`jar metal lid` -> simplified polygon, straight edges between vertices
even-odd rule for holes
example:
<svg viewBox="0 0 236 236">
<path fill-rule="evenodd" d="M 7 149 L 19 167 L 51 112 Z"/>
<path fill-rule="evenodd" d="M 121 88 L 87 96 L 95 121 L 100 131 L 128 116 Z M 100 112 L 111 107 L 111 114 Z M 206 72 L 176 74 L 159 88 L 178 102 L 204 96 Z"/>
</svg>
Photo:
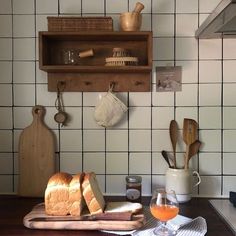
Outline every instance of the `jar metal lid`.
<svg viewBox="0 0 236 236">
<path fill-rule="evenodd" d="M 137 176 L 133 175 L 131 176 L 126 176 L 126 182 L 131 183 L 141 183 L 142 181 L 142 177 L 141 176 Z"/>
</svg>

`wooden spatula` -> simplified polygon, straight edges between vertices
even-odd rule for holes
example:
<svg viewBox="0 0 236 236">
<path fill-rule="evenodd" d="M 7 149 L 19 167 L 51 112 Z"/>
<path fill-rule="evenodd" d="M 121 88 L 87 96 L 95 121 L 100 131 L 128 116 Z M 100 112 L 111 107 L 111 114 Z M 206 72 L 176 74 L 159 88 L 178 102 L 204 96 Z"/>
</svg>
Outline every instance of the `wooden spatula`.
<svg viewBox="0 0 236 236">
<path fill-rule="evenodd" d="M 198 124 L 195 120 L 186 118 L 184 119 L 183 128 L 183 139 L 186 145 L 185 163 L 187 163 L 189 159 L 189 146 L 193 143 L 198 139 Z M 185 169 L 189 168 L 187 167 L 189 166 L 185 165 Z"/>
<path fill-rule="evenodd" d="M 176 147 L 178 136 L 178 125 L 176 121 L 174 120 L 173 119 L 170 123 L 169 131 L 170 135 L 170 137 L 172 145 L 174 157 L 173 160 L 174 164 L 174 168 L 178 167 L 177 166 L 176 161 Z"/>
</svg>

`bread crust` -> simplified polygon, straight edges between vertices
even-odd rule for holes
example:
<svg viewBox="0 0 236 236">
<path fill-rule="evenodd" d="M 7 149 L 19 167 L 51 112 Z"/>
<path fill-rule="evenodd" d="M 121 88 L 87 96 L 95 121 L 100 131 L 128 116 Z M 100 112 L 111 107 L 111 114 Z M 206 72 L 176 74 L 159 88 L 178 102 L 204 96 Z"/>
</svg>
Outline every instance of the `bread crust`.
<svg viewBox="0 0 236 236">
<path fill-rule="evenodd" d="M 96 214 L 101 213 L 104 211 L 105 205 L 105 201 L 102 193 L 100 190 L 98 183 L 96 179 L 96 176 L 94 172 L 90 172 L 85 174 L 84 180 L 82 184 L 83 195 L 87 206 L 90 212 L 90 214 Z"/>
<path fill-rule="evenodd" d="M 68 214 L 69 210 L 69 200 L 68 202 L 69 196 L 69 184 L 72 179 L 72 177 L 70 174 L 62 172 L 58 172 L 49 179 L 45 193 L 45 210 L 46 214 L 51 215 L 64 216 Z"/>
</svg>

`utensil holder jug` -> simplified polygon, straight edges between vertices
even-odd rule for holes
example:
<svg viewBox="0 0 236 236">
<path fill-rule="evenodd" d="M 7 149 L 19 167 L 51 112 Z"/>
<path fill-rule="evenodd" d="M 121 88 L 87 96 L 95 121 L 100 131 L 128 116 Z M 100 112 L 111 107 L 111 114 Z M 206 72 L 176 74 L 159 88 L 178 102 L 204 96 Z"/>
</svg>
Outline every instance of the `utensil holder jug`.
<svg viewBox="0 0 236 236">
<path fill-rule="evenodd" d="M 166 191 L 173 190 L 176 192 L 177 200 L 181 203 L 185 202 L 190 201 L 193 188 L 197 186 L 201 183 L 201 179 L 199 173 L 195 171 L 188 169 L 180 169 L 168 168 L 168 169 L 165 176 L 166 180 Z M 196 181 L 194 181 L 194 176 L 195 176 L 199 179 Z"/>
</svg>

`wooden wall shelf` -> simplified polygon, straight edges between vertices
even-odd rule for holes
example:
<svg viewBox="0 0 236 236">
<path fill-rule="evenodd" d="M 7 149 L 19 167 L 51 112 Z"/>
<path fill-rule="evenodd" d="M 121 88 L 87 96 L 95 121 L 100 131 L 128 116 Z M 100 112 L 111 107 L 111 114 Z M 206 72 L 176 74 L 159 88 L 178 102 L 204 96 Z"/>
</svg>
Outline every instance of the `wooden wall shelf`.
<svg viewBox="0 0 236 236">
<path fill-rule="evenodd" d="M 148 31 L 132 32 L 107 32 L 100 32 L 96 31 L 88 32 L 51 32 L 46 31 L 42 32 L 39 32 L 39 67 L 48 73 L 48 91 L 57 91 L 57 87 L 58 83 L 64 83 L 65 87 L 64 91 L 107 91 L 112 82 L 114 85 L 114 91 L 124 92 L 125 91 L 150 91 L 151 87 L 152 65 L 152 32 Z M 139 61 L 138 66 L 105 66 L 105 58 L 112 57 L 113 52 L 111 51 L 116 47 L 124 48 L 129 50 L 132 56 L 137 57 Z M 63 62 L 63 49 L 75 49 L 79 51 L 89 50 L 92 47 L 95 56 L 86 58 L 80 58 L 76 65 L 68 65 Z"/>
</svg>

